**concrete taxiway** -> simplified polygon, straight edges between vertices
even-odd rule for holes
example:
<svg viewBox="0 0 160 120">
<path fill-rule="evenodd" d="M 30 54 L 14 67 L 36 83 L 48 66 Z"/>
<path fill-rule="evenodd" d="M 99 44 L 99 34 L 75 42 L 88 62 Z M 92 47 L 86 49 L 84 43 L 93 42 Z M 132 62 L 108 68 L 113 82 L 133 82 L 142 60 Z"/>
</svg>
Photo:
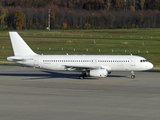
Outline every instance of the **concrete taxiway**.
<svg viewBox="0 0 160 120">
<path fill-rule="evenodd" d="M 51 119 L 56 120 L 120 120 L 160 120 L 160 72 L 135 72 L 136 78 L 131 80 L 130 76 L 130 72 L 114 72 L 106 78 L 89 78 L 82 80 L 78 80 L 78 73 L 60 72 L 56 71 L 52 72 L 37 69 L 29 68 L 24 68 L 17 66 L 0 66 L 0 120 L 7 120 L 49 120 Z"/>
</svg>

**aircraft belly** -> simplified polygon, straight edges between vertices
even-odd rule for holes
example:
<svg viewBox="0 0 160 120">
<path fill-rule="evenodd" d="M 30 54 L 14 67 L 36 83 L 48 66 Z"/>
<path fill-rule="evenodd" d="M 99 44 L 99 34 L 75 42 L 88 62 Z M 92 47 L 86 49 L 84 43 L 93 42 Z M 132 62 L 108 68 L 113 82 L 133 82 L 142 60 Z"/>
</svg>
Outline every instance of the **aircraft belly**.
<svg viewBox="0 0 160 120">
<path fill-rule="evenodd" d="M 52 64 L 44 64 L 40 67 L 44 69 L 55 70 L 65 70 L 63 68 L 58 65 Z"/>
<path fill-rule="evenodd" d="M 136 68 L 133 66 L 128 65 L 130 64 L 118 64 L 115 66 L 110 67 L 112 68 L 112 71 L 127 71 L 134 70 Z"/>
<path fill-rule="evenodd" d="M 50 69 L 53 70 L 66 70 L 64 69 L 65 67 L 59 64 L 52 64 L 51 66 L 50 64 Z"/>
</svg>

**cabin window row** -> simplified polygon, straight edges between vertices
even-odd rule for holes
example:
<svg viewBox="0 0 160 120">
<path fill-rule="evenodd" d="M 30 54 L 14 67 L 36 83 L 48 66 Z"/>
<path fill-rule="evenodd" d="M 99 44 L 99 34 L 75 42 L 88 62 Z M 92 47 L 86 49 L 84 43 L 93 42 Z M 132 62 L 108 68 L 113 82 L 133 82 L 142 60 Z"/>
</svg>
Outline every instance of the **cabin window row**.
<svg viewBox="0 0 160 120">
<path fill-rule="evenodd" d="M 129 62 L 129 60 L 98 60 L 98 62 Z"/>
<path fill-rule="evenodd" d="M 43 62 L 93 62 L 93 60 L 43 60 Z"/>
<path fill-rule="evenodd" d="M 43 60 L 43 62 L 93 62 L 93 60 Z M 129 62 L 129 60 L 99 60 L 96 62 Z"/>
</svg>

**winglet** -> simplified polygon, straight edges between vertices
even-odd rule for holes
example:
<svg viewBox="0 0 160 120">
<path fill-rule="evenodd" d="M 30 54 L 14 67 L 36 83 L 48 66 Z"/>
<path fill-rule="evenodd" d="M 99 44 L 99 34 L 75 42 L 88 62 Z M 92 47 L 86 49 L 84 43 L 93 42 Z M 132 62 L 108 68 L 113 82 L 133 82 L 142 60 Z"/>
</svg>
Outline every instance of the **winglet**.
<svg viewBox="0 0 160 120">
<path fill-rule="evenodd" d="M 24 56 L 31 55 L 35 55 L 37 54 L 32 51 L 32 50 L 20 36 L 17 32 L 9 32 L 10 37 L 13 49 L 15 57 L 16 56 L 22 56 L 23 55 Z"/>
</svg>

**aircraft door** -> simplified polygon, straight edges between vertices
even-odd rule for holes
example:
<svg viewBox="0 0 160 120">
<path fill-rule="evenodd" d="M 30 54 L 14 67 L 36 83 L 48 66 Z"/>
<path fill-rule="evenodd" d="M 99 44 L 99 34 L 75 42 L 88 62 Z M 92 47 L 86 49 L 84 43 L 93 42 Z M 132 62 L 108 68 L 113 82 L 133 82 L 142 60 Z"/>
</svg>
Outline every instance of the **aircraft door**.
<svg viewBox="0 0 160 120">
<path fill-rule="evenodd" d="M 94 61 L 95 66 L 98 62 L 98 60 L 96 58 Z"/>
<path fill-rule="evenodd" d="M 36 57 L 34 59 L 34 67 L 39 67 L 39 59 L 40 58 Z"/>
<path fill-rule="evenodd" d="M 131 57 L 130 62 L 130 66 L 135 66 L 135 58 L 133 57 Z"/>
</svg>

